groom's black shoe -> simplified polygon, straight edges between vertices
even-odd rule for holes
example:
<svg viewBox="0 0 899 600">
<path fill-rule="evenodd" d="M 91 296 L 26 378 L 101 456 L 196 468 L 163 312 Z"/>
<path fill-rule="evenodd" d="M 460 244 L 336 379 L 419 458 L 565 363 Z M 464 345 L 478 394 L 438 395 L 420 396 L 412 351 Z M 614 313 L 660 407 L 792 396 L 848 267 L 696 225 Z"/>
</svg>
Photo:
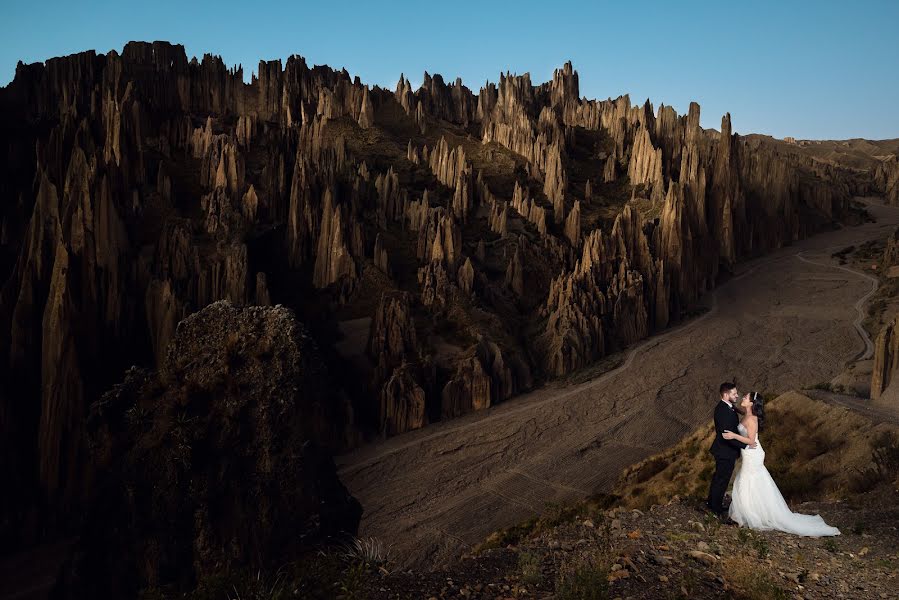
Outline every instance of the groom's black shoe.
<svg viewBox="0 0 899 600">
<path fill-rule="evenodd" d="M 726 525 L 736 525 L 737 523 L 730 518 L 728 510 L 723 508 L 718 510 L 715 509 L 706 503 L 704 503 L 703 506 L 704 512 L 713 516 L 719 520 L 721 524 Z"/>
<path fill-rule="evenodd" d="M 713 506 L 707 502 L 702 504 L 701 508 L 704 512 L 709 513 L 715 516 L 720 518 L 722 515 L 726 515 L 726 510 L 722 507 L 717 507 Z"/>
<path fill-rule="evenodd" d="M 721 524 L 727 526 L 738 526 L 737 522 L 730 518 L 727 513 L 722 513 L 719 517 Z"/>
</svg>

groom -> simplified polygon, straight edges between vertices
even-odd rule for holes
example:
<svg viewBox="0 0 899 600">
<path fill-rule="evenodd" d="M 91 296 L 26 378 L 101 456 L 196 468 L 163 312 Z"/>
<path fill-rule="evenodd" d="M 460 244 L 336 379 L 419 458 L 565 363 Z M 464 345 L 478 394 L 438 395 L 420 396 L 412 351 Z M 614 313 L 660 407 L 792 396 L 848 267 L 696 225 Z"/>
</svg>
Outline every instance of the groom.
<svg viewBox="0 0 899 600">
<path fill-rule="evenodd" d="M 727 382 L 719 386 L 720 400 L 715 409 L 714 416 L 716 435 L 709 452 L 715 457 L 716 468 L 712 478 L 708 497 L 706 502 L 708 509 L 721 517 L 725 516 L 725 509 L 723 505 L 724 495 L 734 469 L 736 461 L 740 454 L 740 450 L 748 446 L 737 440 L 725 440 L 722 435 L 725 430 L 737 432 L 739 421 L 735 406 L 738 399 L 738 392 L 735 384 Z"/>
</svg>

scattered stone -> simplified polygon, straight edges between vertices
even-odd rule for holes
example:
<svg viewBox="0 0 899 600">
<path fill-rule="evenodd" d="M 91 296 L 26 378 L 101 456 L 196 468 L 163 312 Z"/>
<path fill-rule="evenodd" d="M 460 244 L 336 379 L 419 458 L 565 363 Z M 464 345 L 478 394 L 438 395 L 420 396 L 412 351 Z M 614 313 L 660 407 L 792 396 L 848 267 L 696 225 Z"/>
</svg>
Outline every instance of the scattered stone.
<svg viewBox="0 0 899 600">
<path fill-rule="evenodd" d="M 714 565 L 718 561 L 713 555 L 703 552 L 696 550 L 691 551 L 687 552 L 687 556 L 699 562 L 708 566 Z"/>
</svg>

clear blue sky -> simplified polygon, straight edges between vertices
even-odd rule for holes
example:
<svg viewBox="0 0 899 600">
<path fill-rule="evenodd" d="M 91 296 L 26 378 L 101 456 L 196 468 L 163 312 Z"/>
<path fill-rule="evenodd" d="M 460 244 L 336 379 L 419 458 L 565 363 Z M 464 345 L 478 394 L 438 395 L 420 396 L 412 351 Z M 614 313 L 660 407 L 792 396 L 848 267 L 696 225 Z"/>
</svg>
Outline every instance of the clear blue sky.
<svg viewBox="0 0 899 600">
<path fill-rule="evenodd" d="M 718 128 L 722 113 L 731 112 L 735 131 L 818 139 L 899 138 L 899 1 L 657 2 L 605 2 L 453 0 L 338 2 L 245 2 L 190 0 L 129 3 L 125 1 L 1 0 L 0 17 L 4 32 L 0 45 L 0 86 L 12 79 L 17 61 L 35 62 L 88 49 L 120 51 L 127 40 L 166 40 L 185 45 L 189 57 L 208 52 L 221 55 L 227 65 L 243 64 L 247 78 L 261 60 L 302 54 L 308 63 L 344 67 L 365 82 L 393 88 L 402 71 L 417 88 L 425 71 L 441 73 L 448 82 L 459 76 L 476 92 L 485 80 L 497 81 L 500 71 L 529 72 L 535 84 L 551 78 L 552 70 L 571 59 L 580 76 L 582 96 L 604 98 L 629 92 L 634 103 L 650 98 L 656 108 L 662 101 L 683 113 L 692 99 L 702 104 L 702 126 Z"/>
</svg>

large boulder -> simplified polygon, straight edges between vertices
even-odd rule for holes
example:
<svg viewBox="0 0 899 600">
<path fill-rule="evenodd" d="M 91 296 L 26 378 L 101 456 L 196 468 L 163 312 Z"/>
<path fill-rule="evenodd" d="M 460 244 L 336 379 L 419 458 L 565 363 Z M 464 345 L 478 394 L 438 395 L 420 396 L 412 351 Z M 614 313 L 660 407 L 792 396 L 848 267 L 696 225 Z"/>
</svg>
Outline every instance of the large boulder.
<svg viewBox="0 0 899 600">
<path fill-rule="evenodd" d="M 328 409 L 325 373 L 314 344 L 292 312 L 280 306 L 240 308 L 221 300 L 186 318 L 177 327 L 162 368 L 157 373 L 132 367 L 120 383 L 92 407 L 88 423 L 90 444 L 101 475 L 78 549 L 60 584 L 77 597 L 128 597 L 145 587 L 171 584 L 184 590 L 211 576 L 241 566 L 257 566 L 288 560 L 328 538 L 356 532 L 362 508 L 339 481 L 331 455 L 313 441 L 323 434 L 318 424 Z"/>
</svg>

